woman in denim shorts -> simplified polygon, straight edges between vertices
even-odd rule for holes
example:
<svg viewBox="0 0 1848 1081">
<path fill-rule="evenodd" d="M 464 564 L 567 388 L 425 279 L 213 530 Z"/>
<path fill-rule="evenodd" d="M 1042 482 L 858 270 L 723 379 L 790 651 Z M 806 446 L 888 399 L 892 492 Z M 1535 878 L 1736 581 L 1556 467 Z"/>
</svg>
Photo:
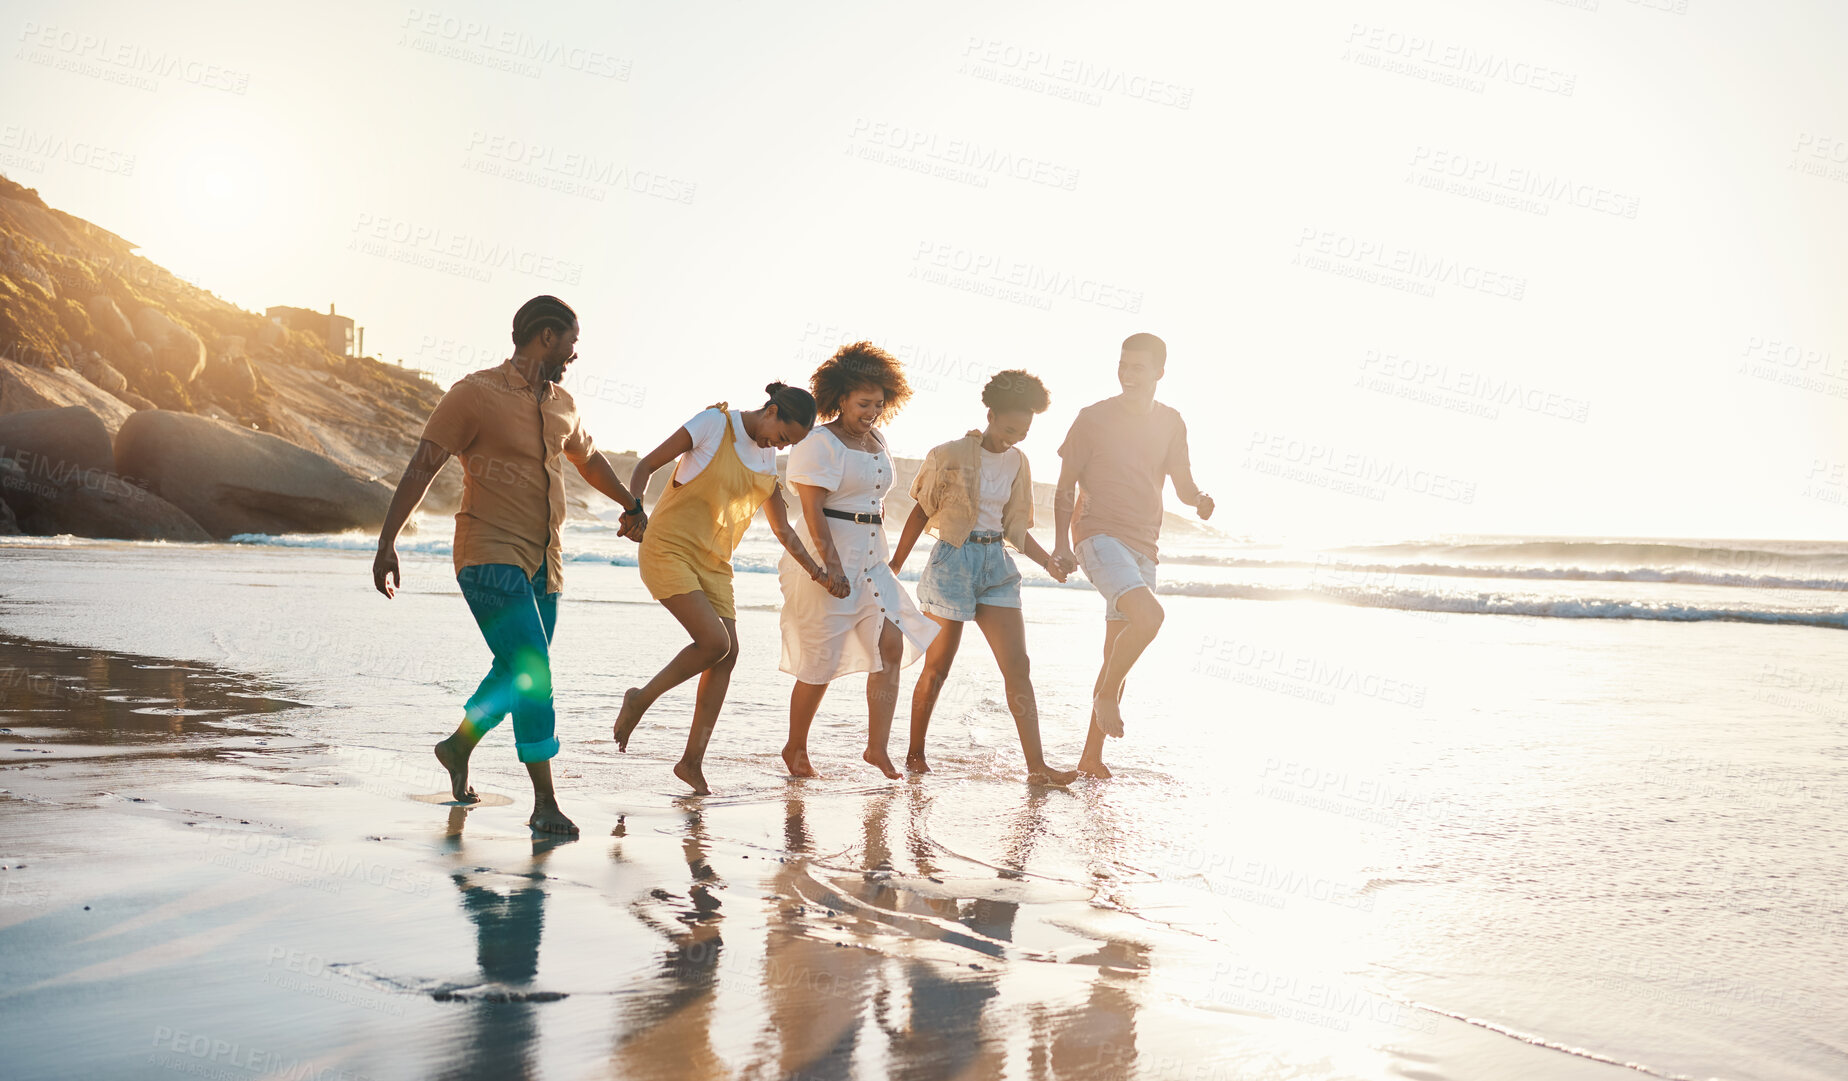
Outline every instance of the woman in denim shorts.
<svg viewBox="0 0 1848 1081">
<path fill-rule="evenodd" d="M 987 427 L 931 449 L 912 484 L 911 495 L 917 502 L 902 531 L 890 564 L 896 574 L 926 528 L 936 540 L 917 588 L 918 605 L 941 629 L 926 651 L 924 668 L 914 689 L 907 770 L 928 773 L 924 744 L 932 711 L 955 658 L 964 622 L 974 620 L 989 642 L 1001 671 L 1031 780 L 1068 785 L 1077 773 L 1050 769 L 1044 760 L 1034 693 L 1030 679 L 1021 606 L 1020 575 L 1006 545 L 1017 548 L 1063 583 L 1067 574 L 1027 532 L 1032 523 L 1033 489 L 1027 459 L 1015 445 L 1027 435 L 1035 415 L 1049 408 L 1049 396 L 1041 380 L 1022 369 L 998 372 L 981 392 L 988 416 Z"/>
</svg>

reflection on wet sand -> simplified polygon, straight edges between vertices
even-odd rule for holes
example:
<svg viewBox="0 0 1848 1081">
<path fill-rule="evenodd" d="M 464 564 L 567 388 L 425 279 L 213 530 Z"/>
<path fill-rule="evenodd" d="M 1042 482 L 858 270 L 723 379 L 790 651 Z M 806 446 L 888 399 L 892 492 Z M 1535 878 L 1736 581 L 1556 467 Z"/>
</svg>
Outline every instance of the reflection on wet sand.
<svg viewBox="0 0 1848 1081">
<path fill-rule="evenodd" d="M 1014 929 L 1023 905 L 1002 889 L 981 898 L 931 894 L 898 883 L 944 882 L 943 852 L 929 840 L 928 817 L 933 797 L 922 785 L 878 793 L 867 803 L 857 857 L 842 861 L 818 857 L 805 818 L 801 782 L 792 782 L 784 799 L 786 860 L 772 883 L 762 984 L 771 1019 L 763 1041 L 775 1051 L 744 1076 L 827 1078 L 885 1075 L 902 1079 L 999 1078 L 1007 1072 L 1009 1047 L 1025 1028 L 1027 1075 L 1037 1078 L 1112 1078 L 1126 1076 L 1135 1060 L 1136 994 L 1125 982 L 1147 969 L 1146 948 L 1133 943 L 1106 940 L 1096 950 L 1069 963 L 1099 967 L 1087 1000 L 1074 1011 L 1039 1006 L 993 1014 L 1011 966 L 1041 963 L 1013 947 Z M 1012 882 L 1024 880 L 1035 840 L 1043 831 L 1043 792 L 1029 792 L 1012 820 L 997 878 Z M 891 812 L 904 804 L 904 841 L 914 867 L 894 867 Z"/>
<path fill-rule="evenodd" d="M 450 877 L 476 933 L 476 960 L 481 983 L 435 990 L 436 1000 L 468 1001 L 471 1016 L 466 1026 L 467 1038 L 439 1075 L 445 1079 L 490 1078 L 519 1080 L 538 1076 L 532 1057 L 539 1033 L 537 1010 L 541 1004 L 563 996 L 536 989 L 546 896 L 543 867 L 550 853 L 570 838 L 536 838 L 532 843 L 532 860 L 524 883 L 504 891 L 489 884 L 489 879 L 506 879 L 506 873 L 454 873 Z M 458 850 L 468 809 L 457 807 L 449 812 L 446 841 Z"/>
<path fill-rule="evenodd" d="M 288 735 L 288 702 L 217 671 L 54 647 L 12 650 L 0 637 L 1 750 L 139 757 L 133 774 L 79 760 L 59 780 L 34 760 L 28 775 L 62 813 L 91 813 L 100 777 L 134 803 L 136 835 L 165 845 L 117 854 L 158 886 L 135 904 L 165 906 L 222 890 L 220 865 L 198 854 L 228 836 L 244 845 L 234 868 L 318 888 L 282 895 L 254 944 L 209 925 L 177 939 L 210 942 L 212 979 L 152 996 L 117 976 L 112 1018 L 145 1008 L 147 1023 L 261 1048 L 293 1046 L 271 1026 L 309 1002 L 317 1012 L 299 1040 L 358 1075 L 525 1079 L 557 1073 L 633 1078 L 1098 1078 L 1135 1076 L 1146 947 L 1119 940 L 1146 925 L 1115 892 L 1137 873 L 1121 861 L 1117 838 L 1132 831 L 1065 791 L 906 783 L 856 792 L 794 780 L 761 802 L 684 799 L 667 808 L 638 799 L 629 813 L 650 826 L 631 837 L 619 824 L 608 855 L 565 839 L 512 840 L 508 811 L 485 804 L 434 809 L 403 791 L 394 756 L 380 753 L 385 783 L 343 785 L 344 771 L 325 757 L 255 753 L 305 743 Z M 64 972 L 74 962 L 22 949 L 29 938 L 88 944 L 91 896 L 59 908 L 31 891 L 56 851 L 5 861 L 10 912 L 45 920 L 9 949 L 16 971 Z M 264 959 L 276 948 L 326 957 L 326 983 L 284 982 Z M 262 807 L 273 823 L 225 822 L 244 807 Z M 317 889 L 339 874 L 336 912 Z M 421 880 L 432 893 L 368 887 Z M 24 816 L 53 803 L 14 801 L 9 811 Z M 86 967 L 110 959 L 87 945 L 78 951 Z M 306 762 L 308 784 L 283 784 Z M 401 1010 L 420 1024 L 380 1022 Z M 206 838 L 194 823 L 225 823 Z M 572 1059 L 587 1042 L 596 1061 Z M 112 918 L 140 920 L 140 907 Z"/>
<path fill-rule="evenodd" d="M 254 723 L 258 715 L 279 713 L 299 705 L 268 695 L 269 688 L 251 679 L 207 667 L 178 664 L 153 658 L 27 641 L 0 634 L 0 732 L 9 753 L 4 764 L 28 760 L 30 754 L 49 754 L 97 745 L 143 753 L 165 737 L 188 737 L 188 743 L 162 748 L 167 754 L 215 753 L 227 738 L 273 735 Z"/>
<path fill-rule="evenodd" d="M 772 1031 L 765 1036 L 774 1047 L 777 1077 L 848 1078 L 855 1055 L 868 976 L 875 960 L 870 953 L 850 943 L 854 936 L 846 932 L 846 901 L 825 888 L 810 874 L 815 845 L 807 823 L 800 781 L 791 781 L 784 800 L 785 861 L 773 879 L 766 932 L 763 986 Z M 810 928 L 811 921 L 826 920 L 822 927 Z M 888 805 L 876 797 L 875 808 Z"/>
<path fill-rule="evenodd" d="M 632 907 L 637 918 L 667 939 L 669 946 L 649 987 L 637 996 L 622 1001 L 617 1028 L 619 1035 L 613 1055 L 613 1076 L 624 1078 L 682 1078 L 694 1080 L 731 1076 L 712 1041 L 714 1002 L 724 945 L 721 933 L 723 882 L 707 861 L 709 841 L 699 800 L 681 801 L 685 832 L 682 849 L 690 880 L 684 898 L 659 886 Z"/>
</svg>

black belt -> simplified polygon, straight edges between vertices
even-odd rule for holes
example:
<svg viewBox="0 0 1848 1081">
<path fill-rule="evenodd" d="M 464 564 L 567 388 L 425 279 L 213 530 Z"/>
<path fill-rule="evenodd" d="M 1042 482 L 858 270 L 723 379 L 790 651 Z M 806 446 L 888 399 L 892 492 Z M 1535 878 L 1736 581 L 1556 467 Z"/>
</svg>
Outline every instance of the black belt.
<svg viewBox="0 0 1848 1081">
<path fill-rule="evenodd" d="M 984 544 L 997 543 L 1001 543 L 1005 540 L 1004 536 L 999 534 L 985 535 L 976 535 L 972 533 L 966 540 L 970 543 Z"/>
<path fill-rule="evenodd" d="M 824 508 L 823 514 L 827 517 L 864 524 L 881 524 L 883 515 L 876 513 L 857 513 L 841 511 L 831 508 Z"/>
</svg>

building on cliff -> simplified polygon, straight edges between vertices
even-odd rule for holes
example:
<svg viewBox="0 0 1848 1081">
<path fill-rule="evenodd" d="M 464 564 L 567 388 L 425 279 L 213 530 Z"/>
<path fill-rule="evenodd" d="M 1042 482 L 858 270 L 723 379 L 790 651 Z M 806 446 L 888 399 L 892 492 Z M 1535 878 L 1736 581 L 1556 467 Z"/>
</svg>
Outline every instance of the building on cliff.
<svg viewBox="0 0 1848 1081">
<path fill-rule="evenodd" d="M 356 329 L 353 319 L 336 314 L 334 305 L 330 303 L 327 313 L 289 306 L 270 306 L 264 315 L 271 321 L 287 328 L 310 332 L 320 336 L 330 351 L 338 355 L 347 356 L 363 355 L 363 328 Z"/>
</svg>

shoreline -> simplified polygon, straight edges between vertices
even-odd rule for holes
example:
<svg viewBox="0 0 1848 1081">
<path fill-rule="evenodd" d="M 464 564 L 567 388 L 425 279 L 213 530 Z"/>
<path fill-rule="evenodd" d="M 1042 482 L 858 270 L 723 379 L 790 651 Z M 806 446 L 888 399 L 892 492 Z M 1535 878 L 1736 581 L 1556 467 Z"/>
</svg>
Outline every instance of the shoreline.
<svg viewBox="0 0 1848 1081">
<path fill-rule="evenodd" d="M 1020 783 L 1012 738 L 973 650 L 943 730 L 944 767 L 921 781 L 888 782 L 851 768 L 858 694 L 841 693 L 824 712 L 830 776 L 792 782 L 773 759 L 785 681 L 773 676 L 776 616 L 741 581 L 741 637 L 753 678 L 733 684 L 712 798 L 684 797 L 665 769 L 685 732 L 680 707 L 665 700 L 627 757 L 606 746 L 610 696 L 673 647 L 630 569 L 579 571 L 564 618 L 560 795 L 582 838 L 536 838 L 523 826 L 530 794 L 500 732 L 475 760 L 480 807 L 443 808 L 445 780 L 429 750 L 486 658 L 438 560 L 413 567 L 416 589 L 390 604 L 367 594 L 358 554 L 225 550 L 202 579 L 190 552 L 127 547 L 21 553 L 0 616 L 41 636 L 16 648 L 82 660 L 68 671 L 26 658 L 38 681 L 0 679 L 0 713 L 20 686 L 59 694 L 0 743 L 41 744 L 57 755 L 1 753 L 0 1033 L 45 1077 L 162 1076 L 193 1067 L 245 1078 L 308 1068 L 352 1076 L 681 1076 L 1260 1077 L 1636 1077 L 1544 1043 L 1696 1076 L 1726 1075 L 1690 1052 L 1665 1055 L 1579 1009 L 1577 983 L 1482 984 L 1445 943 L 1498 922 L 1449 924 L 1478 893 L 1447 900 L 1395 850 L 1466 840 L 1442 865 L 1493 884 L 1505 859 L 1480 841 L 1541 821 L 1383 765 L 1409 739 L 1491 752 L 1428 657 L 1466 648 L 1714 648 L 1763 629 L 1585 622 L 1436 624 L 1376 610 L 1314 611 L 1297 633 L 1288 606 L 1171 605 L 1167 643 L 1137 691 L 1143 728 L 1122 745 L 1118 780 L 1040 791 Z M 1355 648 L 1370 668 L 1431 691 L 1419 708 L 1345 689 L 1329 704 L 1247 687 L 1201 667 L 1228 633 L 1334 659 Z M 1072 688 L 1087 679 L 1094 608 L 1078 596 L 1038 600 L 1029 612 L 1053 761 L 1075 754 Z M 1651 969 L 1623 969 L 1618 952 L 1594 995 L 1613 1002 L 1706 1003 L 1702 1020 L 1724 1035 L 1766 1010 L 1788 1032 L 1823 1023 L 1777 1002 L 1702 998 L 1699 960 L 1670 952 Z M 1208 771 L 1186 743 L 1203 698 L 1229 719 L 1237 757 Z M 191 661 L 44 642 L 51 637 L 162 645 Z M 1433 981 L 1394 979 L 1405 963 L 1384 947 L 1412 935 Z M 1595 929 L 1598 913 L 1551 892 L 1544 907 Z M 1660 791 L 1712 801 L 1674 775 Z M 367 672 L 365 664 L 395 657 L 413 669 Z M 107 727 L 84 718 L 127 709 Z"/>
</svg>

